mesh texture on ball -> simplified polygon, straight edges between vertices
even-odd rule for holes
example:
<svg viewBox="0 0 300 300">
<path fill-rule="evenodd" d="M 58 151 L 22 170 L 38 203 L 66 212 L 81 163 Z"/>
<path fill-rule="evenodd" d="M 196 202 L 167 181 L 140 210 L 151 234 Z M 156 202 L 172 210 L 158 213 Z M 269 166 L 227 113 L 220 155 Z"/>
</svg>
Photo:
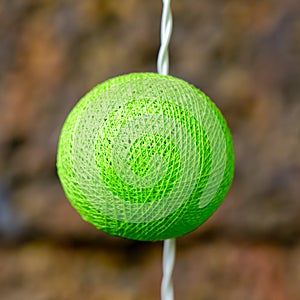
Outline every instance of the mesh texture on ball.
<svg viewBox="0 0 300 300">
<path fill-rule="evenodd" d="M 83 218 L 105 232 L 118 236 L 138 240 L 161 240 L 180 236 L 195 229 L 211 216 L 226 195 L 233 177 L 234 158 L 231 134 L 223 117 L 214 104 L 198 89 L 184 81 L 170 76 L 164 76 L 153 73 L 134 73 L 113 78 L 95 87 L 78 102 L 69 115 L 62 129 L 58 147 L 57 164 L 58 174 L 67 197 Z"/>
</svg>

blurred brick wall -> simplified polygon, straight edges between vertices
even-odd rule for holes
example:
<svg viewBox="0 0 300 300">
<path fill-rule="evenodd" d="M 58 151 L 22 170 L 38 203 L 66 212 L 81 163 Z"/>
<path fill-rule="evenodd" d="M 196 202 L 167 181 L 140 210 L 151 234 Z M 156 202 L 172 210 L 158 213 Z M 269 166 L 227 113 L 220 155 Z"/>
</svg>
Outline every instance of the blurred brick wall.
<svg viewBox="0 0 300 300">
<path fill-rule="evenodd" d="M 187 80 L 202 89 L 214 100 L 227 119 L 233 134 L 236 154 L 236 170 L 234 183 L 224 203 L 209 221 L 193 233 L 179 240 L 180 250 L 176 280 L 181 292 L 181 299 L 221 299 L 288 300 L 300 299 L 300 292 L 296 285 L 300 278 L 299 262 L 300 204 L 300 1 L 261 0 L 247 1 L 219 1 L 173 0 L 174 28 L 170 49 L 171 74 Z M 55 160 L 58 135 L 67 114 L 80 97 L 96 84 L 110 77 L 129 72 L 156 71 L 156 57 L 159 45 L 161 1 L 73 0 L 25 0 L 19 1 L 1 0 L 0 8 L 0 240 L 3 247 L 0 264 L 11 276 L 11 281 L 0 278 L 0 298 L 7 299 L 75 299 L 76 290 L 70 285 L 71 294 L 35 294 L 32 290 L 32 298 L 23 296 L 32 288 L 21 280 L 28 289 L 16 288 L 14 281 L 17 277 L 38 276 L 39 265 L 34 265 L 35 250 L 50 264 L 58 250 L 62 261 L 68 254 L 80 263 L 97 243 L 127 252 L 140 247 L 142 256 L 150 253 L 149 262 L 144 256 L 139 265 L 121 263 L 120 274 L 126 264 L 133 272 L 128 282 L 130 287 L 140 268 L 149 273 L 133 292 L 113 295 L 109 291 L 97 294 L 97 277 L 91 288 L 96 290 L 90 299 L 157 299 L 159 264 L 158 245 L 142 246 L 138 243 L 110 237 L 84 223 L 66 200 L 56 175 Z M 179 276 L 192 277 L 207 282 L 203 269 L 211 274 L 211 284 L 198 286 L 196 281 L 190 281 L 193 288 L 185 288 Z M 49 241 L 68 246 L 62 249 L 32 244 L 37 240 Z M 219 294 L 216 287 L 222 284 L 230 287 L 230 297 Z M 67 247 L 85 242 L 88 249 L 82 252 Z M 23 247 L 15 262 L 12 257 L 18 249 L 19 242 Z M 152 283 L 156 290 L 147 296 L 142 288 L 151 289 Z M 29 264 L 32 257 L 33 269 L 26 270 L 26 260 Z M 41 278 L 45 281 L 53 277 L 46 272 Z M 24 265 L 19 274 L 13 266 Z M 233 288 L 238 277 L 242 287 Z M 208 259 L 202 270 L 203 256 Z M 224 273 L 223 268 L 237 268 Z M 193 258 L 200 262 L 198 266 L 192 263 Z M 262 279 L 256 276 L 256 272 L 264 274 Z M 184 261 L 189 265 L 189 271 L 184 268 Z M 121 254 L 114 251 L 116 261 Z M 246 293 L 256 290 L 252 297 Z M 211 252 L 217 256 L 215 263 Z M 243 268 L 252 269 L 247 273 Z"/>
</svg>

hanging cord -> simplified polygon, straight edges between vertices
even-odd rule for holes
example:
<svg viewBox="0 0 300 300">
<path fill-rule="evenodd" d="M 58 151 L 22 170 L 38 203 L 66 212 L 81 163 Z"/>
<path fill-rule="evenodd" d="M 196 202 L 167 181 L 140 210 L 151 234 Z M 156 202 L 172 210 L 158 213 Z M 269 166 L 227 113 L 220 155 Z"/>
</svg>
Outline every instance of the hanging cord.
<svg viewBox="0 0 300 300">
<path fill-rule="evenodd" d="M 160 38 L 161 44 L 157 60 L 157 67 L 158 73 L 164 75 L 168 75 L 169 71 L 169 57 L 168 48 L 172 32 L 172 20 L 171 5 L 170 7 L 171 0 L 162 0 L 163 4 L 162 18 L 161 23 L 161 33 Z M 163 274 L 162 282 L 161 287 L 161 300 L 173 300 L 174 296 L 172 278 L 173 271 L 175 259 L 175 250 L 176 246 L 175 239 L 169 239 L 164 241 L 163 258 L 162 264 Z"/>
<path fill-rule="evenodd" d="M 163 264 L 162 262 L 163 270 L 163 275 L 161 287 L 161 300 L 173 300 L 174 298 L 173 286 L 172 279 L 172 274 L 174 266 L 175 258 L 175 250 L 176 246 L 175 243 L 175 239 L 169 239 L 164 241 L 163 258 Z"/>
<path fill-rule="evenodd" d="M 161 29 L 160 38 L 161 44 L 160 49 L 158 55 L 157 63 L 157 67 L 158 73 L 164 75 L 168 75 L 169 71 L 169 60 L 168 47 L 169 45 L 172 32 L 172 17 L 171 8 L 170 4 L 171 0 L 162 0 L 163 4 L 162 18 L 161 23 Z"/>
</svg>

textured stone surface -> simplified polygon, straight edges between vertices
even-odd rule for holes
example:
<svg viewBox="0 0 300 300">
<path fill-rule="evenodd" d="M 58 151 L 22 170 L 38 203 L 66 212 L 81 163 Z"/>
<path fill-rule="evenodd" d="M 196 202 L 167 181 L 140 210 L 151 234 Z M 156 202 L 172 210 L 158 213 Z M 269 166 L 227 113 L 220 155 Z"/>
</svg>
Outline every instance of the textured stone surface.
<svg viewBox="0 0 300 300">
<path fill-rule="evenodd" d="M 161 271 L 160 259 L 161 251 L 159 244 L 148 244 L 136 243 L 127 248 L 89 247 L 62 247 L 57 245 L 44 243 L 30 243 L 22 246 L 18 250 L 8 248 L 0 249 L 1 260 L 0 293 L 3 299 L 9 300 L 30 299 L 34 300 L 49 299 L 75 299 L 130 300 L 141 299 L 150 300 L 159 299 Z M 300 295 L 299 281 L 300 275 L 299 261 L 300 253 L 300 247 L 279 247 L 274 245 L 241 243 L 215 242 L 193 244 L 184 245 L 179 243 L 176 269 L 174 275 L 174 282 L 177 299 L 202 300 L 214 299 L 219 300 L 227 299 L 238 300 L 276 300 L 299 299 Z"/>
<path fill-rule="evenodd" d="M 118 256 L 131 245 L 130 241 L 114 238 L 98 231 L 82 221 L 66 200 L 56 176 L 55 161 L 57 141 L 60 129 L 69 111 L 81 96 L 96 84 L 115 75 L 137 71 L 155 71 L 159 43 L 160 1 L 116 0 L 17 1 L 3 0 L 0 4 L 0 240 L 2 246 L 10 242 L 10 248 L 1 248 L 1 268 L 0 299 L 77 299 L 85 298 L 84 287 L 87 281 L 91 286 L 88 299 L 158 299 L 160 271 L 160 251 L 141 246 L 141 260 L 135 264 L 127 257 L 119 264 Z M 300 13 L 298 0 L 210 1 L 173 1 L 174 27 L 170 50 L 171 74 L 182 78 L 199 87 L 212 98 L 223 112 L 232 130 L 236 155 L 236 173 L 232 188 L 223 204 L 209 221 L 193 233 L 181 239 L 185 247 L 179 255 L 175 278 L 179 299 L 299 299 L 299 246 L 288 249 L 288 244 L 299 245 L 300 223 L 300 101 Z M 61 245 L 85 242 L 92 247 L 85 249 L 34 243 L 34 240 L 52 240 Z M 90 273 L 79 284 L 75 282 L 86 263 Z M 103 252 L 93 246 L 98 239 L 103 247 Z M 243 241 L 232 246 L 222 240 Z M 213 245 L 198 245 L 213 238 Z M 124 264 L 129 266 L 129 273 L 125 272 Z M 105 267 L 107 259 L 112 266 Z M 115 250 L 105 248 L 107 244 Z"/>
</svg>

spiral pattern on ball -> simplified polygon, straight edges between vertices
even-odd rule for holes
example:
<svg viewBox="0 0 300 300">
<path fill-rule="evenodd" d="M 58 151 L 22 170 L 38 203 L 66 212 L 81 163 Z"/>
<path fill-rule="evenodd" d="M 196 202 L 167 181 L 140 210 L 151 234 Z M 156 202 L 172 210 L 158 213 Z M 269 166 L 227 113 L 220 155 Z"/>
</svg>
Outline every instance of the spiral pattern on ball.
<svg viewBox="0 0 300 300">
<path fill-rule="evenodd" d="M 67 196 L 74 206 L 86 220 L 108 233 L 129 238 L 145 240 L 156 240 L 174 237 L 189 232 L 201 224 L 213 213 L 224 197 L 232 180 L 233 166 L 233 153 L 231 137 L 225 121 L 219 111 L 204 94 L 184 81 L 169 76 L 147 73 L 122 75 L 97 86 L 80 101 L 70 114 L 63 128 L 59 144 L 57 165 L 59 176 Z"/>
</svg>

